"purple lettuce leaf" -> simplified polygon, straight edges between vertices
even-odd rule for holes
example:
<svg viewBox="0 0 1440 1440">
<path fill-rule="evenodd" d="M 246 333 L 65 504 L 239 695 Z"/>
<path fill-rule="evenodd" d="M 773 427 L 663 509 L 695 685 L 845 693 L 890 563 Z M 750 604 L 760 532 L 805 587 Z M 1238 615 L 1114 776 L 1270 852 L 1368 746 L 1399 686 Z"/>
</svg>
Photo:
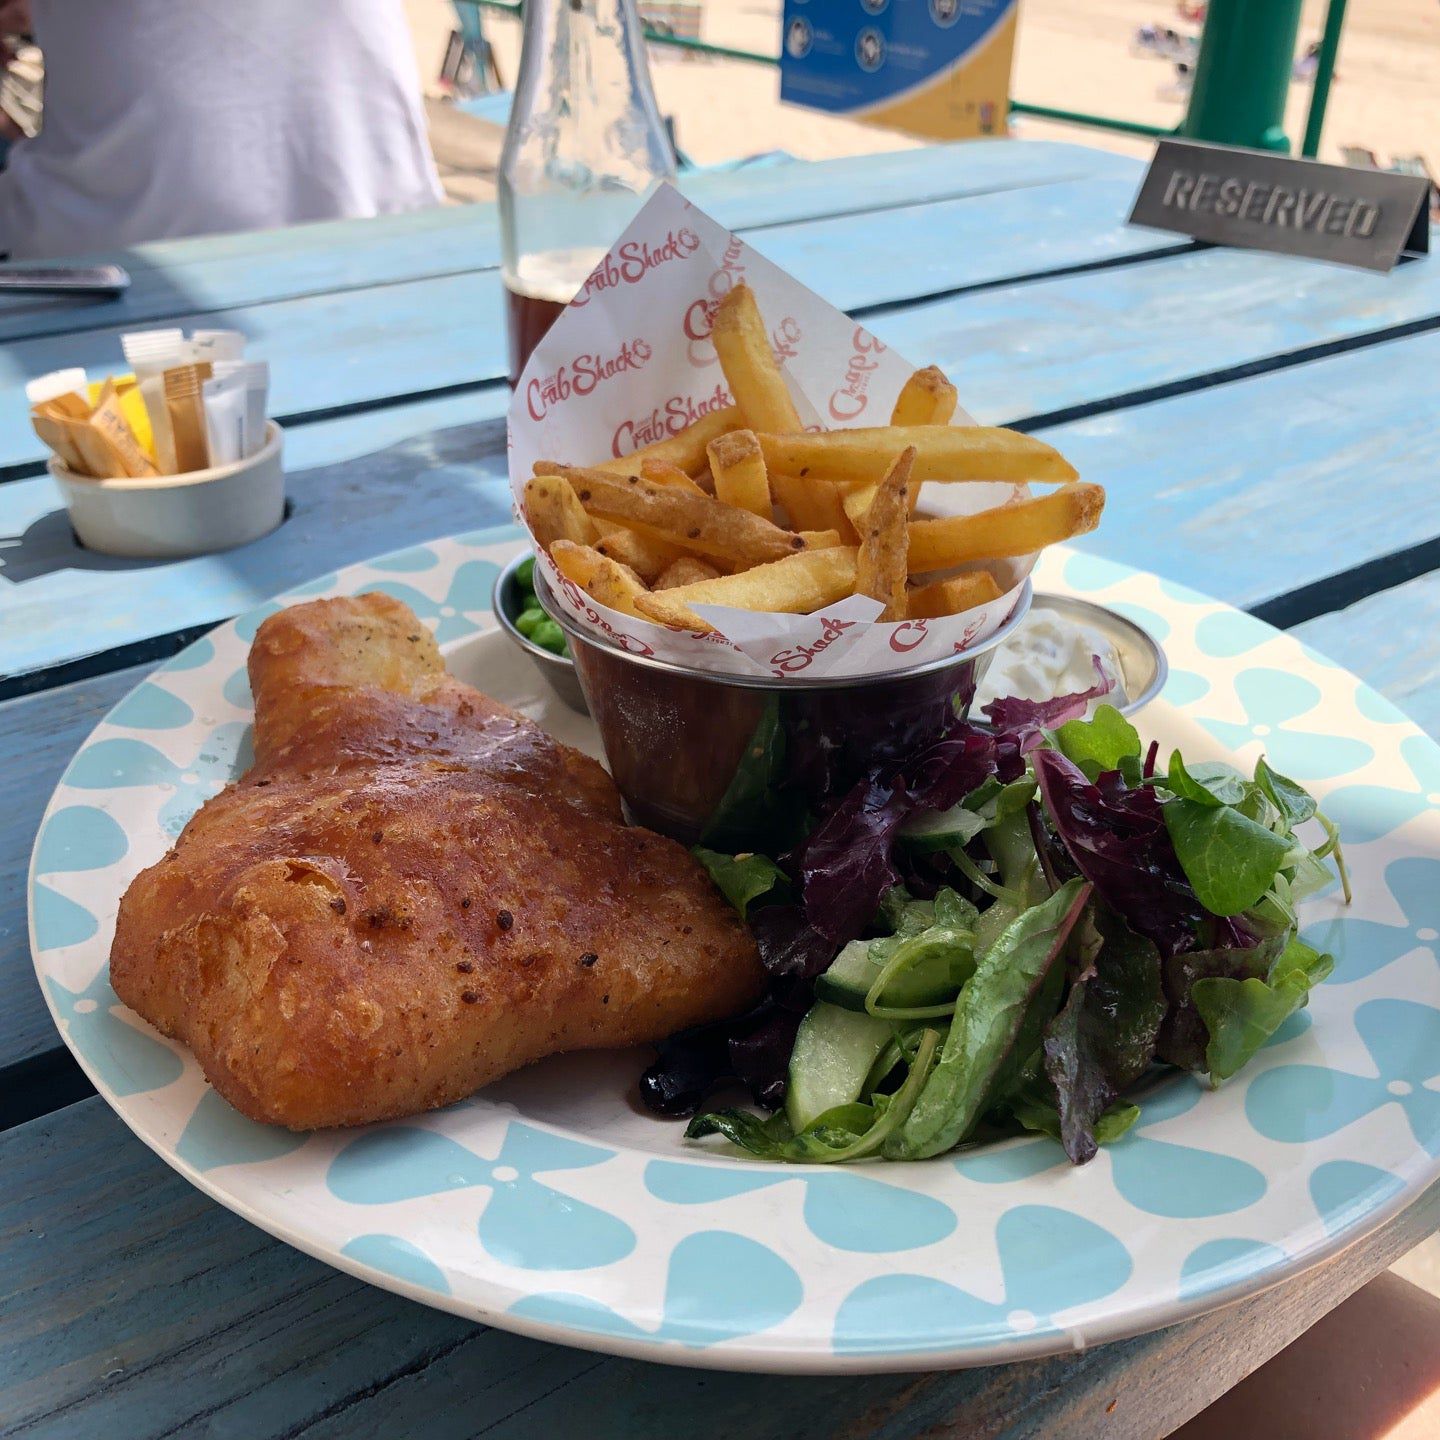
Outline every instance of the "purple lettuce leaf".
<svg viewBox="0 0 1440 1440">
<path fill-rule="evenodd" d="M 1093 883 L 1099 896 L 1137 933 L 1153 940 L 1165 957 L 1191 949 L 1207 916 L 1177 860 L 1166 829 L 1159 799 L 1150 786 L 1130 790 L 1117 772 L 1104 772 L 1093 785 L 1069 759 L 1051 749 L 1040 749 L 1032 756 L 1041 799 L 1050 822 L 1079 872 Z"/>
<path fill-rule="evenodd" d="M 894 856 L 897 832 L 909 817 L 919 812 L 949 809 L 988 778 L 999 773 L 1006 740 L 958 720 L 947 735 L 929 744 L 902 765 L 877 770 L 856 785 L 835 806 L 796 853 L 806 914 L 812 927 L 837 946 L 857 937 L 871 922 L 886 891 L 901 879 Z M 1011 745 L 1016 765 L 1023 770 L 1023 760 Z"/>
<path fill-rule="evenodd" d="M 750 915 L 749 926 L 759 951 L 762 967 L 775 979 L 811 980 L 824 971 L 835 957 L 839 944 L 830 940 L 810 923 L 806 910 L 797 904 L 766 905 Z M 869 923 L 873 910 L 865 916 L 864 923 Z"/>
<path fill-rule="evenodd" d="M 1159 951 L 1153 942 L 1138 935 L 1103 906 L 1095 906 L 1094 920 L 1101 942 L 1088 970 L 1072 984 L 1064 1006 L 1046 1028 L 1043 1044 L 1045 1073 L 1056 1093 L 1062 1143 L 1072 1163 L 1085 1164 L 1097 1151 L 1096 1125 L 1109 1107 L 1152 1064 L 1168 1006 Z"/>
<path fill-rule="evenodd" d="M 1197 981 L 1207 978 L 1244 979 L 1253 978 L 1264 979 L 1290 937 L 1287 932 L 1240 946 L 1226 944 L 1169 957 L 1164 961 L 1164 983 L 1170 1008 L 1158 1038 L 1157 1057 L 1167 1063 L 1199 1073 L 1207 1072 L 1206 1052 L 1209 1038 L 1208 1029 L 1193 1001 L 1190 990 Z"/>
<path fill-rule="evenodd" d="M 1098 683 L 1088 689 L 1040 701 L 1034 701 L 1013 697 L 1002 697 L 983 706 L 982 711 L 996 730 L 1019 745 L 1022 754 L 1026 754 L 1041 743 L 1043 730 L 1054 729 L 1065 722 L 1082 717 L 1091 701 L 1105 696 L 1114 689 L 1114 681 L 1106 675 L 1098 657 L 1091 656 Z"/>
</svg>

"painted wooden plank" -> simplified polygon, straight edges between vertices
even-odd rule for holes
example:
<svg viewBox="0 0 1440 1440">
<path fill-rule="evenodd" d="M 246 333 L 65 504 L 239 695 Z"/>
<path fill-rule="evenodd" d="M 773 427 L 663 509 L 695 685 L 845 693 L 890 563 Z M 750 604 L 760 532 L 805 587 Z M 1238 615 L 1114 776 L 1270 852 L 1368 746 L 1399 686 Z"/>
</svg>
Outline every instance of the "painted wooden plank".
<svg viewBox="0 0 1440 1440">
<path fill-rule="evenodd" d="M 1089 479 L 1105 484 L 1109 496 L 1100 529 L 1080 542 L 1083 549 L 1181 581 L 1241 607 L 1251 607 L 1346 569 L 1440 535 L 1440 436 L 1419 377 L 1433 376 L 1440 365 L 1440 332 L 1433 332 L 1041 431 Z"/>
<path fill-rule="evenodd" d="M 350 1279 L 276 1242 L 201 1196 L 146 1150 L 97 1099 L 0 1136 L 0 1171 L 8 1179 L 0 1205 L 0 1352 L 6 1356 L 0 1405 L 8 1430 L 46 1440 L 112 1434 L 143 1440 L 184 1431 L 274 1440 L 278 1437 L 489 1436 L 496 1440 L 583 1433 L 597 1440 L 694 1440 L 951 1435 L 974 1439 L 1103 1434 L 1110 1440 L 1135 1440 L 1168 1432 L 1254 1368 L 1440 1223 L 1440 1187 L 1379 1233 L 1308 1276 L 1214 1316 L 1136 1340 L 1049 1360 L 950 1374 L 816 1379 L 700 1373 L 602 1357 L 509 1336 L 430 1311 Z"/>
<path fill-rule="evenodd" d="M 25 890 L 31 849 L 48 799 L 68 760 L 101 717 L 153 667 L 144 665 L 92 680 L 84 681 L 0 706 L 0 756 L 5 756 L 5 803 L 0 809 L 0 1018 L 0 1092 L 21 1081 L 6 1073 L 62 1047 L 34 976 L 28 937 Z"/>
<path fill-rule="evenodd" d="M 229 552 L 172 563 L 137 563 L 104 556 L 78 548 L 57 491 L 49 477 L 0 486 L 0 592 L 0 673 L 13 674 L 233 615 L 316 573 L 440 535 L 500 522 L 509 516 L 510 498 L 505 478 L 503 422 L 477 418 L 479 397 L 462 396 L 302 427 L 287 445 L 287 490 L 293 511 L 275 534 Z M 365 452 L 363 466 L 350 459 Z"/>
<path fill-rule="evenodd" d="M 0 340 L 117 326 L 124 328 L 342 289 L 350 289 L 498 266 L 500 246 L 494 205 L 448 206 L 404 215 L 321 223 L 233 235 L 151 243 L 91 258 L 120 261 L 131 272 L 132 286 L 123 296 L 108 300 L 7 296 L 0 298 Z M 1141 166 L 1136 160 L 1076 145 L 1006 139 L 815 162 L 796 161 L 786 165 L 737 173 L 691 173 L 682 178 L 682 189 L 731 228 L 762 227 L 841 212 L 866 211 L 1099 176 L 1119 176 L 1137 184 Z"/>
<path fill-rule="evenodd" d="M 1086 180 L 825 221 L 788 224 L 763 232 L 764 251 L 844 309 L 890 303 L 951 288 L 1008 279 L 1071 264 L 1088 263 L 1173 248 L 1174 239 L 1121 224 L 1134 188 L 1130 180 Z M 212 314 L 188 314 L 177 319 L 183 327 L 221 323 L 247 334 L 250 352 L 271 363 L 271 411 L 281 417 L 503 378 L 508 364 L 500 276 L 493 270 L 453 274 L 357 290 L 341 290 Z M 37 460 L 46 453 L 30 426 L 22 389 L 27 378 L 66 365 L 83 365 L 98 374 L 121 367 L 120 325 L 12 342 L 0 354 L 0 465 Z"/>
<path fill-rule="evenodd" d="M 1087 274 L 1045 279 L 915 305 L 865 321 L 878 335 L 916 363 L 938 363 L 951 375 L 967 408 L 989 423 L 1043 414 L 1336 343 L 1440 317 L 1440 258 L 1406 264 L 1387 276 L 1253 252 L 1213 248 Z M 1410 379 L 1418 391 L 1429 377 L 1419 370 Z M 1359 429 L 1365 418 L 1346 404 Z"/>
<path fill-rule="evenodd" d="M 1371 596 L 1348 607 L 1296 626 L 1293 633 L 1375 687 L 1431 735 L 1440 737 L 1440 572 L 1433 573 Z"/>
</svg>

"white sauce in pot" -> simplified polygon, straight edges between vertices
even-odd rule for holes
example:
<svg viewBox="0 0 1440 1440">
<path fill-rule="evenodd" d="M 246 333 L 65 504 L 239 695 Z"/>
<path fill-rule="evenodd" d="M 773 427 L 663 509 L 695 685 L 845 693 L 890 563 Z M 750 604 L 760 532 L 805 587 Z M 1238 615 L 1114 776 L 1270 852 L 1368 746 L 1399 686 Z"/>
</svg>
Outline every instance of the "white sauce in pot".
<svg viewBox="0 0 1440 1440">
<path fill-rule="evenodd" d="M 1119 706 L 1126 702 L 1121 664 L 1114 647 L 1101 633 L 1062 617 L 1058 612 L 1037 607 L 997 650 L 974 700 L 975 711 L 996 698 L 1012 697 L 1036 701 L 1087 690 L 1097 683 L 1092 656 L 1097 656 L 1106 675 L 1115 685 L 1103 702 Z"/>
</svg>

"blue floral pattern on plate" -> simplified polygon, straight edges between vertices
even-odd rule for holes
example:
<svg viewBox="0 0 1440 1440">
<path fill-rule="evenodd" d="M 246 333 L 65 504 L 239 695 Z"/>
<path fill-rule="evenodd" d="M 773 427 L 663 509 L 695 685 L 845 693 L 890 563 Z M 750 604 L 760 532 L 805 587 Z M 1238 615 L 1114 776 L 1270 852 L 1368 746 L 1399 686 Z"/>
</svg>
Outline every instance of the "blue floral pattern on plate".
<svg viewBox="0 0 1440 1440">
<path fill-rule="evenodd" d="M 376 1281 L 547 1337 L 704 1364 L 850 1370 L 993 1361 L 1129 1332 L 1139 1311 L 1165 1324 L 1309 1264 L 1440 1175 L 1440 913 L 1440 751 L 1385 701 L 1290 638 L 1192 591 L 1101 558 L 1058 549 L 1040 562 L 1037 585 L 1095 596 L 1163 635 L 1172 673 L 1163 698 L 1139 719 L 1166 747 L 1204 736 L 1250 763 L 1265 747 L 1279 769 L 1313 785 L 1346 833 L 1358 900 L 1347 913 L 1333 891 L 1306 902 L 1306 934 L 1338 955 L 1337 973 L 1243 1073 L 1211 1095 L 1187 1077 L 1172 1077 L 1143 1097 L 1141 1123 L 1084 1170 L 1070 1169 L 1054 1142 L 1038 1137 L 913 1165 L 818 1170 L 703 1155 L 648 1121 L 641 1146 L 626 1111 L 611 1129 L 568 1130 L 482 1095 L 429 1117 L 342 1134 L 295 1135 L 247 1121 L 205 1086 L 196 1065 L 118 1004 L 104 965 L 115 905 L 131 875 L 156 859 L 190 813 L 248 762 L 247 647 L 263 618 L 298 598 L 382 589 L 407 601 L 476 675 L 487 671 L 489 586 L 518 541 L 510 525 L 417 547 L 313 581 L 196 641 L 125 698 L 80 750 L 59 785 L 37 839 L 29 890 L 36 966 L 59 1027 L 109 1103 L 177 1168 L 276 1233 Z M 616 1058 L 616 1097 L 633 1082 L 633 1061 Z"/>
</svg>

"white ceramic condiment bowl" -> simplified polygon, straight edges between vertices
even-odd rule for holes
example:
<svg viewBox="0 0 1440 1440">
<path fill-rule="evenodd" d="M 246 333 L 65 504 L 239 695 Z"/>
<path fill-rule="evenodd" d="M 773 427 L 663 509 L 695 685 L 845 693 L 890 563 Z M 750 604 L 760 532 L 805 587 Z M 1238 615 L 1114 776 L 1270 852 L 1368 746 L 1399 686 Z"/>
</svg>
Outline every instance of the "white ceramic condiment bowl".
<svg viewBox="0 0 1440 1440">
<path fill-rule="evenodd" d="M 267 422 L 265 443 L 253 456 L 235 463 L 182 474 L 142 478 L 91 479 L 76 475 L 53 456 L 48 465 L 64 497 L 77 538 L 89 550 L 130 558 L 180 558 L 230 549 L 266 535 L 280 525 L 284 512 L 283 431 L 274 421 Z"/>
</svg>

